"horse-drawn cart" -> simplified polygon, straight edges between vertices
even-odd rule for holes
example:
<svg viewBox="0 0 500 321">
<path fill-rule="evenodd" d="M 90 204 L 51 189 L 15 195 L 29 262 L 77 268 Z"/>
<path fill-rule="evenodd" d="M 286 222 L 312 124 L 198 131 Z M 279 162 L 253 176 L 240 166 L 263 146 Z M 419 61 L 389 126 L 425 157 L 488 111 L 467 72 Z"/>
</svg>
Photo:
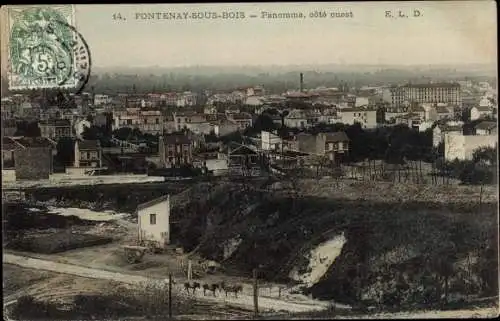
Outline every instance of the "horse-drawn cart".
<svg viewBox="0 0 500 321">
<path fill-rule="evenodd" d="M 139 246 L 148 248 L 147 249 L 147 252 L 153 254 L 162 252 L 162 248 L 159 243 L 158 241 L 148 240 L 141 240 L 137 243 L 139 243 Z"/>
<path fill-rule="evenodd" d="M 123 247 L 125 252 L 125 254 L 127 261 L 128 262 L 132 264 L 141 262 L 142 259 L 149 247 L 130 245 L 128 245 Z"/>
</svg>

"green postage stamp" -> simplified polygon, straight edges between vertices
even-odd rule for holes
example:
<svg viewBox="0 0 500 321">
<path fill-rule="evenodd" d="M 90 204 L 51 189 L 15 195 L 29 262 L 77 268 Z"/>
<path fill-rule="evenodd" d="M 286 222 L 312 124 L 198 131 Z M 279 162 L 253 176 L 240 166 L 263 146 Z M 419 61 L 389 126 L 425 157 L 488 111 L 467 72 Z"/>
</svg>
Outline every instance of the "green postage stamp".
<svg viewBox="0 0 500 321">
<path fill-rule="evenodd" d="M 8 11 L 9 23 L 9 59 L 8 66 L 9 90 L 15 90 L 53 88 L 76 88 L 81 80 L 81 75 L 74 76 L 78 71 L 79 60 L 77 54 L 78 34 L 74 28 L 74 11 L 71 5 L 53 5 L 49 6 L 11 6 Z"/>
</svg>

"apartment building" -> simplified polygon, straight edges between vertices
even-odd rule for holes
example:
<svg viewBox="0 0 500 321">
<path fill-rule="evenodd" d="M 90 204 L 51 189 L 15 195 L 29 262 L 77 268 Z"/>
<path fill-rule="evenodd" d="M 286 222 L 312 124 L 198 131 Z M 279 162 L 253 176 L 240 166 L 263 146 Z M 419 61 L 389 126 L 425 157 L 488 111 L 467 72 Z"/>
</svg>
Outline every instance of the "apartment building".
<svg viewBox="0 0 500 321">
<path fill-rule="evenodd" d="M 42 137 L 48 138 L 56 141 L 63 137 L 74 137 L 73 130 L 70 120 L 65 119 L 52 119 L 48 120 L 43 120 L 39 122 L 39 126 Z"/>
<path fill-rule="evenodd" d="M 401 86 L 394 86 L 384 90 L 382 96 L 383 100 L 390 103 L 392 107 L 398 107 L 403 106 L 406 102 L 429 103 L 445 103 L 458 106 L 462 105 L 460 85 L 457 83 L 430 83 L 426 84 L 408 84 Z"/>
<path fill-rule="evenodd" d="M 139 129 L 142 133 L 157 134 L 162 132 L 164 124 L 164 120 L 161 111 L 157 110 L 144 109 L 136 108 L 126 108 L 125 110 L 113 111 L 113 130 L 124 127 L 135 128 Z"/>
<path fill-rule="evenodd" d="M 193 145 L 193 141 L 188 136 L 179 134 L 170 134 L 172 135 L 160 136 L 159 143 L 159 150 L 160 162 L 163 166 L 168 168 L 191 164 L 193 156 L 192 153 Z"/>
<path fill-rule="evenodd" d="M 356 123 L 360 123 L 362 127 L 368 129 L 377 127 L 377 111 L 372 109 L 358 108 L 343 108 L 339 112 L 340 119 L 342 123 L 352 125 Z"/>
</svg>

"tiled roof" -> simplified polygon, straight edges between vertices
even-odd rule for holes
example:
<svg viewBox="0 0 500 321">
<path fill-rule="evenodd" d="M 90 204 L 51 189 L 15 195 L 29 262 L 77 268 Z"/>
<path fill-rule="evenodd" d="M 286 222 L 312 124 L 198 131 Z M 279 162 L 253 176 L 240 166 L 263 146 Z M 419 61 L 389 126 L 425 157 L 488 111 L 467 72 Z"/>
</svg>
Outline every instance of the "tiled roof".
<svg viewBox="0 0 500 321">
<path fill-rule="evenodd" d="M 3 137 L 2 140 L 2 150 L 13 150 L 15 149 L 17 145 L 11 138 L 7 137 Z"/>
<path fill-rule="evenodd" d="M 476 129 L 487 130 L 491 130 L 497 127 L 497 123 L 496 122 L 488 121 L 483 121 L 481 122 L 475 126 Z"/>
<path fill-rule="evenodd" d="M 99 140 L 83 140 L 78 142 L 78 146 L 80 150 L 93 150 L 98 149 L 100 148 L 100 144 Z"/>
<path fill-rule="evenodd" d="M 169 198 L 169 194 L 168 194 L 166 195 L 165 195 L 147 202 L 140 204 L 137 207 L 137 211 L 139 211 L 143 209 L 145 209 L 163 202 L 168 200 Z"/>
<path fill-rule="evenodd" d="M 1 127 L 15 127 L 17 126 L 17 122 L 16 119 L 2 119 L 1 125 L 3 126 Z"/>
<path fill-rule="evenodd" d="M 343 108 L 339 110 L 341 111 L 339 112 L 365 112 L 374 111 L 376 110 L 364 108 Z"/>
<path fill-rule="evenodd" d="M 51 148 L 55 147 L 54 142 L 44 137 L 18 137 L 14 138 L 11 138 L 12 140 L 26 148 L 35 147 L 51 147 Z"/>
<path fill-rule="evenodd" d="M 457 131 L 462 131 L 463 129 L 464 128 L 460 125 L 439 125 L 440 130 L 444 132 Z"/>
<path fill-rule="evenodd" d="M 191 139 L 187 136 L 185 135 L 176 134 L 172 135 L 166 135 L 164 138 L 165 145 L 166 144 L 170 144 L 168 145 L 175 144 L 191 144 Z"/>
<path fill-rule="evenodd" d="M 449 109 L 443 106 L 439 106 L 437 107 L 436 108 L 436 112 L 439 114 L 450 113 Z"/>
<path fill-rule="evenodd" d="M 66 119 L 53 119 L 45 121 L 40 121 L 39 125 L 56 126 L 66 126 L 70 127 L 71 125 L 70 121 Z"/>
<path fill-rule="evenodd" d="M 461 86 L 457 83 L 422 83 L 418 84 L 409 84 L 405 85 L 405 87 L 422 88 L 458 88 Z"/>
<path fill-rule="evenodd" d="M 250 114 L 246 113 L 236 113 L 238 114 L 233 114 L 229 117 L 231 117 L 236 120 L 237 118 L 237 120 L 252 119 L 252 116 Z"/>
<path fill-rule="evenodd" d="M 476 106 L 475 108 L 480 112 L 491 112 L 492 110 L 492 108 L 487 106 Z"/>
<path fill-rule="evenodd" d="M 349 141 L 349 139 L 345 132 L 336 132 L 332 133 L 325 133 L 327 143 L 332 142 L 338 142 Z"/>
</svg>

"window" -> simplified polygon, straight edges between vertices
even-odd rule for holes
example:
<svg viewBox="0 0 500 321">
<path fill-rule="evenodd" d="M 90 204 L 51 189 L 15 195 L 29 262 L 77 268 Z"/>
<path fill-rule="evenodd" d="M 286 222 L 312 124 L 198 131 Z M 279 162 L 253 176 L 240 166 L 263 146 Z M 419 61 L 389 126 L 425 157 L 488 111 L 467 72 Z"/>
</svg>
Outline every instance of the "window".
<svg viewBox="0 0 500 321">
<path fill-rule="evenodd" d="M 159 124 L 159 119 L 157 117 L 155 120 L 156 125 L 157 124 Z"/>
<path fill-rule="evenodd" d="M 132 124 L 132 120 L 131 119 L 127 119 L 127 125 L 131 125 Z"/>
<path fill-rule="evenodd" d="M 156 214 L 150 214 L 150 225 L 155 225 L 156 223 Z"/>
<path fill-rule="evenodd" d="M 93 159 L 98 159 L 98 153 L 96 152 L 91 152 L 90 154 L 90 158 Z"/>
</svg>

